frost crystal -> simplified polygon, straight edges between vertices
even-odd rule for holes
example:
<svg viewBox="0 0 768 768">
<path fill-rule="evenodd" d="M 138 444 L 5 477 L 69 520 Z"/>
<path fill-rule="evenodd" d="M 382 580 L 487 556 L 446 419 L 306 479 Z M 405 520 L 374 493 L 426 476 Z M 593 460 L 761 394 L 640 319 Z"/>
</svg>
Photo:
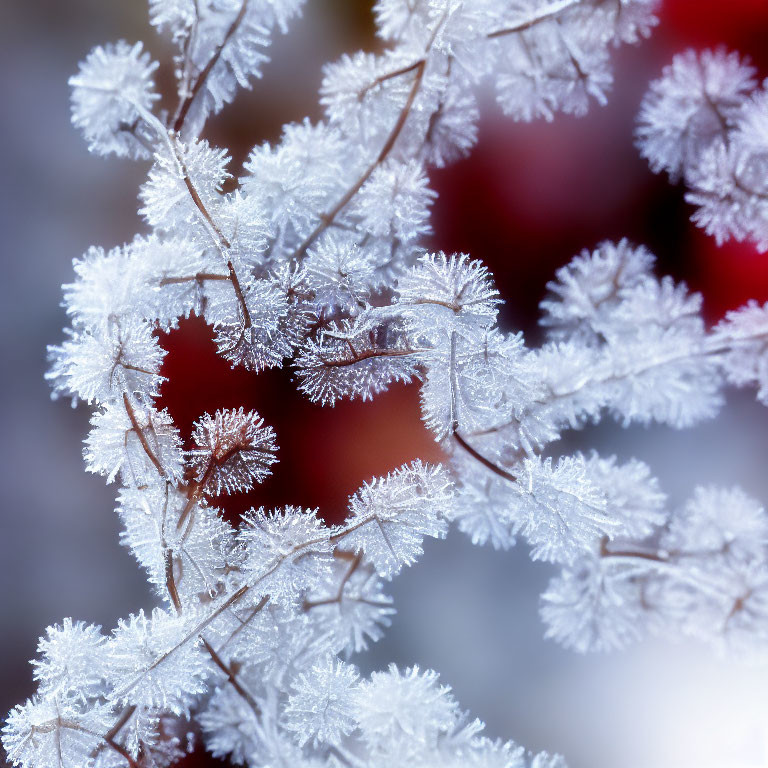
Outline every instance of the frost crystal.
<svg viewBox="0 0 768 768">
<path fill-rule="evenodd" d="M 153 74 L 159 64 L 151 61 L 140 42 L 131 47 L 124 40 L 117 43 L 95 48 L 80 66 L 80 71 L 68 80 L 72 90 L 72 122 L 82 130 L 91 151 L 98 153 L 141 158 L 148 156 L 149 152 L 138 134 L 143 112 L 149 111 L 159 95 L 154 92 Z"/>
<path fill-rule="evenodd" d="M 300 11 L 303 0 L 149 0 L 151 21 L 175 46 L 176 107 L 155 114 L 154 69 L 141 44 L 96 47 L 72 78 L 72 117 L 93 151 L 153 160 L 139 198 L 148 233 L 109 251 L 93 247 L 74 263 L 75 281 L 65 286 L 66 339 L 49 350 L 52 392 L 95 405 L 84 453 L 87 469 L 121 483 L 117 506 L 123 542 L 143 568 L 162 606 L 130 615 L 111 633 L 68 619 L 46 631 L 33 664 L 39 691 L 11 712 L 1 734 L 9 761 L 20 768 L 165 768 L 182 756 L 191 732 L 201 732 L 207 750 L 236 764 L 298 768 L 422 766 L 452 768 L 565 768 L 562 757 L 483 737 L 483 724 L 464 713 L 436 672 L 393 667 L 365 678 L 348 658 L 380 638 L 394 611 L 385 583 L 421 556 L 424 537 L 443 538 L 453 523 L 475 543 L 506 549 L 518 540 L 557 570 L 540 602 L 547 636 L 580 652 L 618 649 L 648 633 L 695 637 L 725 652 L 762 657 L 768 644 L 768 517 L 762 505 L 737 488 L 698 487 L 687 502 L 668 501 L 648 466 L 636 460 L 562 451 L 564 433 L 604 418 L 685 428 L 719 412 L 725 385 L 754 386 L 768 404 L 768 308 L 749 303 L 709 329 L 701 314 L 702 297 L 655 271 L 652 253 L 625 240 L 602 243 L 559 269 L 541 306 L 545 343 L 536 349 L 496 323 L 501 297 L 486 266 L 465 254 L 428 253 L 424 240 L 431 230 L 429 170 L 467 153 L 477 139 L 476 85 L 488 83 L 506 114 L 521 120 L 583 113 L 592 101 L 604 103 L 611 86 L 609 48 L 645 37 L 656 22 L 652 0 L 377 0 L 374 10 L 382 50 L 343 56 L 323 70 L 320 120 L 287 125 L 277 143 L 254 146 L 243 169 L 230 168 L 229 152 L 202 139 L 205 121 L 260 75 L 270 37 Z M 251 509 L 235 527 L 213 506 L 215 497 L 252 488 L 269 475 L 276 460 L 276 434 L 257 413 L 235 408 L 200 415 L 186 446 L 169 412 L 158 405 L 164 355 L 157 336 L 193 313 L 210 325 L 221 357 L 255 372 L 290 364 L 302 394 L 327 407 L 344 398 L 372 399 L 395 382 L 419 381 L 422 418 L 445 456 L 441 466 L 413 461 L 351 493 L 347 520 L 328 528 L 316 509 Z M 637 141 L 653 169 L 684 178 L 698 223 L 718 238 L 748 239 L 768 248 L 768 96 L 740 57 L 719 51 L 680 54 L 651 87 L 640 114 Z"/>
<path fill-rule="evenodd" d="M 312 739 L 315 745 L 324 742 L 338 742 L 354 728 L 354 712 L 351 692 L 358 683 L 359 675 L 354 667 L 334 659 L 298 676 L 293 685 L 293 692 L 289 698 L 285 713 L 287 729 L 296 733 L 302 745 Z"/>
<path fill-rule="evenodd" d="M 641 108 L 637 131 L 638 146 L 655 172 L 666 170 L 674 181 L 682 176 L 688 188 L 686 200 L 698 207 L 691 218 L 720 244 L 729 239 L 752 241 L 762 251 L 768 250 L 768 211 L 765 172 L 768 161 L 768 135 L 766 128 L 768 109 L 765 88 L 756 86 L 754 68 L 736 54 L 721 50 L 698 53 L 690 50 L 675 57 L 659 79 L 653 82 Z"/>
<path fill-rule="evenodd" d="M 271 472 L 270 466 L 277 461 L 275 454 L 277 448 L 274 431 L 271 427 L 264 426 L 264 421 L 255 411 L 247 412 L 241 409 L 217 411 L 213 417 L 206 413 L 196 424 L 192 438 L 197 448 L 187 452 L 188 459 L 199 483 L 215 495 L 249 490 L 254 484 L 262 482 Z"/>
<path fill-rule="evenodd" d="M 411 565 L 422 552 L 423 536 L 444 537 L 447 531 L 446 515 L 452 502 L 450 482 L 441 468 L 416 462 L 412 465 L 402 467 L 386 477 L 365 485 L 350 500 L 349 532 L 344 539 L 344 544 L 351 544 L 355 550 L 364 552 L 382 577 L 391 578 L 405 565 Z"/>
<path fill-rule="evenodd" d="M 55 696 L 60 693 L 67 693 L 72 680 L 77 680 L 79 684 L 79 693 L 83 701 L 98 691 L 104 674 L 105 652 L 105 640 L 100 627 L 66 618 L 61 626 L 57 625 L 47 628 L 47 635 L 40 640 L 38 647 L 40 658 L 32 661 L 35 679 L 39 681 L 41 689 Z"/>
<path fill-rule="evenodd" d="M 253 584 L 257 585 L 260 592 L 269 594 L 277 602 L 294 600 L 304 588 L 309 588 L 324 577 L 324 569 L 329 566 L 330 543 L 328 531 L 317 517 L 316 511 L 305 511 L 291 506 L 282 511 L 266 512 L 263 508 L 246 514 L 240 534 L 240 540 L 246 554 L 243 567 Z"/>
</svg>

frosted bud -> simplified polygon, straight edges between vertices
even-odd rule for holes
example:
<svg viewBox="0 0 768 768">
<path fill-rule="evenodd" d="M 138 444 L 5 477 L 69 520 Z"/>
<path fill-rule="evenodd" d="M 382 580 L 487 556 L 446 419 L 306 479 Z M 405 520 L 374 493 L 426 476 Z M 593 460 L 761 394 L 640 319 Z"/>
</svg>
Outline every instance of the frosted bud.
<svg viewBox="0 0 768 768">
<path fill-rule="evenodd" d="M 121 40 L 116 43 L 94 48 L 80 67 L 79 72 L 70 78 L 73 124 L 82 131 L 91 151 L 103 155 L 111 154 L 140 158 L 147 157 L 149 152 L 136 136 L 141 111 L 150 111 L 153 103 L 160 97 L 154 92 L 153 74 L 158 65 L 152 61 L 139 42 L 132 46 Z"/>
</svg>

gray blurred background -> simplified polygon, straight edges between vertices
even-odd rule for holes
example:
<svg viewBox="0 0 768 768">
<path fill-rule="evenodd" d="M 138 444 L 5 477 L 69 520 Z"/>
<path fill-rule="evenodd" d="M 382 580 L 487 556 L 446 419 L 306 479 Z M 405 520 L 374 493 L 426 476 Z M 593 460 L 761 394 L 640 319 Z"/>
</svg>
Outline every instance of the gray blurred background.
<svg viewBox="0 0 768 768">
<path fill-rule="evenodd" d="M 44 378 L 46 344 L 59 342 L 66 316 L 60 306 L 61 284 L 72 279 L 71 261 L 93 243 L 111 247 L 132 238 L 141 225 L 136 213 L 136 193 L 146 167 L 90 156 L 69 122 L 67 78 L 94 44 L 121 38 L 146 40 L 154 54 L 168 62 L 168 52 L 147 27 L 145 4 L 139 0 L 0 0 L 0 223 L 3 234 L 0 280 L 0 426 L 0 579 L 1 653 L 0 711 L 33 693 L 29 659 L 45 626 L 69 616 L 112 627 L 118 618 L 152 602 L 141 573 L 118 543 L 118 525 L 112 509 L 115 490 L 82 469 L 81 442 L 87 430 L 88 412 L 51 400 Z M 552 571 L 545 565 L 531 563 L 523 546 L 505 554 L 472 547 L 459 533 L 442 542 L 429 542 L 424 559 L 391 586 L 398 613 L 386 638 L 362 662 L 371 669 L 392 662 L 437 668 L 464 707 L 487 722 L 489 735 L 514 739 L 531 748 L 563 752 L 575 768 L 768 768 L 768 670 L 720 660 L 703 648 L 650 640 L 620 655 L 579 657 L 543 640 L 536 602 Z M 673 502 L 682 502 L 698 482 L 738 484 L 757 497 L 767 500 L 768 413 L 747 393 L 733 396 L 722 417 L 695 430 L 592 428 L 572 443 L 625 457 L 637 455 L 651 464 Z M 275 47 L 263 81 L 211 129 L 222 143 L 231 131 L 238 147 L 277 137 L 282 123 L 318 113 L 316 99 L 321 63 L 370 43 L 370 4 L 361 0 L 316 0 L 308 12 Z M 658 72 L 663 52 L 652 44 L 620 54 L 618 79 L 625 84 L 607 110 L 595 110 L 586 122 L 564 121 L 560 137 L 575 154 L 612 146 L 610 137 L 621 131 L 620 152 L 631 153 L 631 120 L 646 82 Z M 491 131 L 511 142 L 528 134 L 493 117 Z M 551 227 L 558 227 L 558 208 L 550 206 Z M 645 169 L 633 165 L 627 185 Z"/>
</svg>

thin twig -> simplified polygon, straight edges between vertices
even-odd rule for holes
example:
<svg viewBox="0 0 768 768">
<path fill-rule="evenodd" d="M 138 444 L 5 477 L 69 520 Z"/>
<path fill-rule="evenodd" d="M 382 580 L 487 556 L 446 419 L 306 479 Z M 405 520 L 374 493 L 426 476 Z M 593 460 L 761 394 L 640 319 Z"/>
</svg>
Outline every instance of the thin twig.
<svg viewBox="0 0 768 768">
<path fill-rule="evenodd" d="M 467 442 L 458 432 L 454 431 L 451 435 L 461 447 L 488 469 L 512 483 L 518 483 L 518 477 L 501 467 L 485 456 L 483 455 Z"/>
<path fill-rule="evenodd" d="M 124 391 L 123 396 L 124 406 L 130 422 L 144 451 L 161 476 L 166 479 L 166 473 L 162 465 L 152 450 L 138 422 L 134 411 L 129 401 L 128 394 Z"/>
<path fill-rule="evenodd" d="M 312 243 L 333 223 L 335 219 L 368 180 L 378 166 L 382 164 L 391 151 L 401 133 L 412 108 L 422 82 L 426 63 L 424 59 L 420 59 L 415 66 L 416 74 L 410 91 L 404 106 L 400 113 L 396 122 L 378 156 L 368 167 L 362 175 L 347 191 L 330 212 L 321 216 L 321 220 L 315 229 L 298 248 L 294 255 L 294 259 L 301 260 Z"/>
<path fill-rule="evenodd" d="M 451 335 L 450 368 L 451 436 L 462 448 L 487 468 L 512 483 L 516 483 L 518 478 L 482 454 L 465 440 L 459 432 L 458 397 L 457 350 L 457 334 L 454 330 Z"/>
<path fill-rule="evenodd" d="M 493 31 L 487 35 L 487 39 L 493 39 L 525 31 L 539 23 L 558 16 L 562 12 L 571 7 L 581 4 L 582 0 L 560 0 L 560 2 L 554 3 L 546 8 L 543 13 L 519 24 Z"/>
<path fill-rule="evenodd" d="M 348 359 L 332 360 L 321 358 L 321 365 L 312 367 L 343 367 L 354 364 L 368 359 L 386 357 L 402 357 L 412 355 L 417 353 L 422 350 L 414 349 L 407 349 L 403 350 L 391 349 L 373 349 L 360 352 L 353 350 L 354 358 Z"/>
<path fill-rule="evenodd" d="M 178 614 L 182 612 L 182 606 L 177 587 L 175 582 L 175 578 L 173 573 L 174 563 L 173 553 L 170 549 L 166 549 L 165 554 L 165 577 L 166 587 L 171 600 Z"/>
<path fill-rule="evenodd" d="M 195 98 L 202 88 L 215 65 L 219 61 L 225 47 L 237 30 L 244 18 L 249 0 L 244 0 L 236 17 L 228 29 L 222 41 L 197 78 L 192 88 L 177 108 L 173 129 L 177 134 L 181 131 L 190 108 Z"/>
<path fill-rule="evenodd" d="M 230 274 L 224 275 L 213 273 L 198 273 L 194 275 L 167 277 L 160 280 L 159 285 L 161 287 L 174 284 L 180 284 L 188 282 L 221 281 L 220 280 L 226 281 L 230 280 Z"/>
<path fill-rule="evenodd" d="M 261 710 L 254 698 L 242 685 L 239 681 L 234 671 L 223 661 L 219 655 L 206 639 L 201 636 L 202 643 L 216 665 L 227 677 L 228 681 L 239 695 L 247 702 L 257 716 L 261 716 Z"/>
<path fill-rule="evenodd" d="M 101 738 L 104 743 L 96 747 L 90 754 L 90 759 L 95 759 L 98 755 L 105 745 L 112 746 L 117 735 L 128 722 L 136 709 L 135 704 L 124 708 L 111 728 Z"/>
</svg>

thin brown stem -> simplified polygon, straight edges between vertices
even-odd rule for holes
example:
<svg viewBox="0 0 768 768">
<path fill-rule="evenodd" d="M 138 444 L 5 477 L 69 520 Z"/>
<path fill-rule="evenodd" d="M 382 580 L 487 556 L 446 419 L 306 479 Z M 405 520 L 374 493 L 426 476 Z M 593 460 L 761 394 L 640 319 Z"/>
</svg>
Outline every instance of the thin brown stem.
<svg viewBox="0 0 768 768">
<path fill-rule="evenodd" d="M 269 597 L 264 595 L 245 620 L 238 619 L 241 623 L 229 636 L 221 645 L 220 649 L 229 644 L 248 624 L 264 607 L 267 604 Z"/>
<path fill-rule="evenodd" d="M 129 370 L 131 370 L 148 375 L 155 376 L 160 376 L 159 373 L 142 367 L 126 363 L 121 360 L 117 363 L 123 368 Z"/>
<path fill-rule="evenodd" d="M 159 285 L 161 287 L 174 284 L 182 284 L 188 282 L 221 281 L 226 281 L 230 280 L 230 274 L 224 275 L 213 273 L 198 273 L 194 275 L 167 277 L 160 280 Z"/>
<path fill-rule="evenodd" d="M 139 114 L 157 134 L 159 139 L 166 142 L 170 151 L 175 158 L 181 173 L 182 179 L 193 203 L 198 210 L 203 222 L 222 257 L 226 261 L 230 279 L 236 294 L 242 312 L 244 325 L 247 330 L 252 324 L 250 314 L 238 278 L 228 254 L 231 244 L 214 220 L 201 198 L 190 177 L 188 169 L 181 154 L 175 135 L 166 131 L 162 124 L 154 115 L 139 104 L 134 103 L 135 108 Z M 248 0 L 244 0 L 244 7 Z"/>
<path fill-rule="evenodd" d="M 569 0 L 565 2 L 554 3 L 541 14 L 519 24 L 493 31 L 487 35 L 487 39 L 493 39 L 509 35 L 526 31 L 541 22 L 550 19 L 555 18 L 565 10 L 581 3 L 581 0 Z"/>
<path fill-rule="evenodd" d="M 112 746 L 117 735 L 128 722 L 136 709 L 135 704 L 124 708 L 113 725 L 102 738 L 103 743 L 96 747 L 90 754 L 90 759 L 95 759 L 105 745 Z"/>
<path fill-rule="evenodd" d="M 214 663 L 226 676 L 229 682 L 235 690 L 248 704 L 257 716 L 261 716 L 261 710 L 254 698 L 242 685 L 239 681 L 234 671 L 223 660 L 215 650 L 205 638 L 201 636 L 202 644 L 211 657 Z"/>
<path fill-rule="evenodd" d="M 242 311 L 244 328 L 249 329 L 252 325 L 252 321 L 248 307 L 238 278 L 231 260 L 227 260 L 227 266 L 232 284 Z"/>
<path fill-rule="evenodd" d="M 454 330 L 451 335 L 450 366 L 450 392 L 451 414 L 451 435 L 458 444 L 474 458 L 494 473 L 513 483 L 517 483 L 517 477 L 482 454 L 470 444 L 466 440 L 459 432 L 458 395 L 457 356 L 457 334 Z"/>
<path fill-rule="evenodd" d="M 147 674 L 158 667 L 178 650 L 200 634 L 203 630 L 224 612 L 241 599 L 250 590 L 252 585 L 246 584 L 239 588 L 233 593 L 219 606 L 207 616 L 199 621 L 197 625 L 176 644 L 157 658 L 137 675 L 138 676 L 120 691 L 121 696 L 134 689 Z"/>
<path fill-rule="evenodd" d="M 145 668 L 141 670 L 133 680 L 116 692 L 118 696 L 123 696 L 141 683 L 145 676 L 162 664 L 177 651 L 195 638 L 200 636 L 203 631 L 222 614 L 227 611 L 260 583 L 276 571 L 284 560 L 302 552 L 307 552 L 315 545 L 330 542 L 335 543 L 347 535 L 365 525 L 375 522 L 381 526 L 381 522 L 376 514 L 359 519 L 329 536 L 322 536 L 306 541 L 287 552 L 270 567 L 256 578 L 241 586 L 206 616 L 199 621 L 189 632 L 172 647 L 160 655 Z M 260 604 L 256 607 L 260 610 L 269 601 L 269 595 L 263 595 Z"/>
<path fill-rule="evenodd" d="M 512 483 L 516 483 L 518 479 L 515 475 L 501 467 L 485 456 L 478 451 L 463 438 L 460 433 L 453 431 L 452 436 L 461 447 L 488 469 L 496 474 Z"/>
<path fill-rule="evenodd" d="M 165 552 L 165 575 L 166 589 L 177 613 L 182 613 L 182 606 L 175 580 L 173 571 L 174 567 L 174 560 L 172 551 L 168 548 Z"/>
<path fill-rule="evenodd" d="M 218 241 L 217 245 L 224 250 L 229 249 L 232 245 L 222 232 L 211 216 L 200 196 L 191 179 L 186 165 L 175 141 L 173 147 L 176 158 L 182 171 L 183 180 L 193 202 L 199 211 L 205 221 L 213 231 Z"/>
<path fill-rule="evenodd" d="M 191 511 L 200 499 L 215 470 L 222 467 L 236 455 L 240 452 L 242 446 L 238 444 L 220 456 L 212 454 L 204 472 L 200 479 L 191 484 L 188 493 L 188 499 L 181 513 L 176 526 L 178 531 L 180 530 Z M 183 537 L 186 538 L 186 531 Z"/>
<path fill-rule="evenodd" d="M 333 552 L 333 557 L 340 560 L 352 562 L 357 559 L 357 555 L 353 552 L 345 550 L 341 550 L 337 548 Z"/>
<path fill-rule="evenodd" d="M 113 740 L 114 739 L 104 737 L 105 743 L 128 762 L 131 768 L 141 768 L 140 764 L 135 760 L 125 748 Z"/>
<path fill-rule="evenodd" d="M 414 306 L 421 305 L 435 305 L 444 307 L 455 313 L 459 313 L 464 306 L 468 306 L 470 304 L 460 304 L 456 302 L 452 302 L 436 299 L 415 299 L 406 303 Z M 476 301 L 475 303 L 479 303 L 485 299 Z"/>
<path fill-rule="evenodd" d="M 136 705 L 132 705 L 125 708 L 121 713 L 118 719 L 112 727 L 104 736 L 105 740 L 113 740 L 131 718 L 136 709 Z"/>
<path fill-rule="evenodd" d="M 184 523 L 194 507 L 198 502 L 202 495 L 202 483 L 200 482 L 193 483 L 188 492 L 188 498 L 177 522 L 177 530 L 181 529 Z"/>
<path fill-rule="evenodd" d="M 358 97 L 360 101 L 371 90 L 377 86 L 382 84 L 387 81 L 404 75 L 416 70 L 420 66 L 425 65 L 425 60 L 421 58 L 408 65 L 379 76 L 372 81 L 361 90 Z"/>
<path fill-rule="evenodd" d="M 316 601 L 310 601 L 304 600 L 303 609 L 306 612 L 317 606 L 337 603 L 341 603 L 345 587 L 355 572 L 359 567 L 362 561 L 362 553 L 359 552 L 353 555 L 350 566 L 341 581 L 335 597 Z"/>
<path fill-rule="evenodd" d="M 143 449 L 150 460 L 157 470 L 161 477 L 166 478 L 166 472 L 150 446 L 143 431 L 138 422 L 134 411 L 127 394 L 124 391 L 123 396 L 124 406 L 133 430 L 136 434 L 139 441 Z"/>
<path fill-rule="evenodd" d="M 609 549 L 610 540 L 607 536 L 603 536 L 600 542 L 599 556 L 605 558 L 638 558 L 655 562 L 665 563 L 670 562 L 668 558 L 656 552 L 647 550 L 634 550 L 626 549 L 613 551 Z"/>
<path fill-rule="evenodd" d="M 184 183 L 194 204 L 210 230 L 222 255 L 226 260 L 229 276 L 239 303 L 243 317 L 244 328 L 250 328 L 252 324 L 251 318 L 238 277 L 231 260 L 227 256 L 227 252 L 232 245 L 215 222 L 201 198 L 190 177 L 186 165 L 175 141 L 172 141 L 173 150 L 182 173 Z"/>
<path fill-rule="evenodd" d="M 246 12 L 249 0 L 243 0 L 240 10 L 225 34 L 224 38 L 197 78 L 191 89 L 182 102 L 178 106 L 173 126 L 173 130 L 178 133 L 182 130 L 185 120 L 195 98 L 201 90 L 214 67 L 220 59 L 224 49 L 235 33 L 242 22 Z"/>
<path fill-rule="evenodd" d="M 379 165 L 383 163 L 390 153 L 401 133 L 415 101 L 423 79 L 426 61 L 422 58 L 414 65 L 415 76 L 412 86 L 402 110 L 385 143 L 377 157 L 337 203 L 332 210 L 322 216 L 320 222 L 315 229 L 299 247 L 294 255 L 297 260 L 301 260 L 310 246 L 334 221 L 339 214 L 348 204 L 367 181 Z"/>
<path fill-rule="evenodd" d="M 353 351 L 355 357 L 348 359 L 335 360 L 321 359 L 322 367 L 344 367 L 349 365 L 353 365 L 367 359 L 385 357 L 401 357 L 411 355 L 416 353 L 420 350 L 407 349 L 403 350 L 391 349 L 373 349 L 360 352 Z"/>
<path fill-rule="evenodd" d="M 76 723 L 64 721 L 59 718 L 58 723 L 60 727 L 84 733 L 99 739 L 112 749 L 127 761 L 132 768 L 141 768 L 140 764 L 131 755 L 126 748 L 114 741 L 114 737 L 110 736 L 111 730 L 104 734 L 100 734 Z M 60 761 L 61 764 L 61 755 L 59 755 Z"/>
</svg>

